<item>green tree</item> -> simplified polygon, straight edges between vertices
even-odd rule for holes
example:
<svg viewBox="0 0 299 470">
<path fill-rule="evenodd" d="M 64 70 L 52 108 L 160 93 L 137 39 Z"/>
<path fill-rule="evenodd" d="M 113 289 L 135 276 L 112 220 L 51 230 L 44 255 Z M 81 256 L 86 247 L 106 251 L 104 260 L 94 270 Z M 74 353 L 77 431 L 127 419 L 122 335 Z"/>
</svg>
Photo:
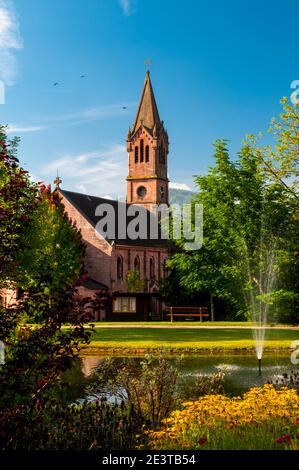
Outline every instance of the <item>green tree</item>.
<svg viewBox="0 0 299 470">
<path fill-rule="evenodd" d="M 43 190 L 38 194 L 37 187 L 31 183 L 26 172 L 19 166 L 16 154 L 17 139 L 8 143 L 4 128 L 1 127 L 0 144 L 0 287 L 6 286 L 15 280 L 28 291 L 19 302 L 6 308 L 0 304 L 0 339 L 5 345 L 5 364 L 0 364 L 0 417 L 1 429 L 10 429 L 12 434 L 0 435 L 8 446 L 13 439 L 13 435 L 32 426 L 33 418 L 41 405 L 47 402 L 61 386 L 61 373 L 71 367 L 82 343 L 88 343 L 90 334 L 84 327 L 83 322 L 86 318 L 84 303 L 78 298 L 75 284 L 80 273 L 84 250 L 80 234 L 68 220 L 56 195 L 51 195 L 49 191 Z M 26 320 L 34 311 L 40 314 L 41 324 L 34 326 L 26 325 Z M 68 330 L 62 329 L 62 323 L 68 320 L 72 324 Z M 38 418 L 40 422 L 47 418 L 41 413 Z M 57 263 L 59 255 L 62 262 Z"/>
<path fill-rule="evenodd" d="M 255 145 L 255 149 L 257 157 L 262 167 L 269 179 L 273 180 L 283 187 L 291 197 L 296 199 L 298 205 L 298 187 L 299 165 L 299 104 L 290 104 L 286 97 L 281 100 L 284 109 L 278 118 L 273 118 L 269 130 L 275 141 L 275 145 L 260 146 L 257 139 L 251 135 L 250 137 Z"/>
<path fill-rule="evenodd" d="M 213 301 L 214 297 L 224 300 L 230 307 L 230 312 L 236 315 L 248 315 L 248 309 L 246 298 L 252 293 L 264 302 L 273 303 L 273 299 L 284 298 L 289 300 L 295 296 L 295 286 L 291 287 L 282 281 L 287 269 L 286 264 L 294 263 L 297 246 L 295 234 L 298 232 L 287 203 L 287 191 L 277 182 L 270 182 L 265 174 L 261 169 L 255 148 L 250 140 L 245 141 L 235 163 L 229 158 L 226 140 L 216 141 L 215 164 L 207 175 L 196 177 L 198 192 L 193 201 L 204 205 L 204 235 L 202 248 L 196 251 L 186 252 L 182 251 L 171 256 L 167 265 L 176 270 L 180 279 L 180 284 L 190 293 L 209 293 L 211 298 L 211 315 L 213 320 Z M 269 287 L 267 283 L 270 279 L 280 276 L 280 288 L 275 288 L 270 299 L 268 295 Z M 270 257 L 275 261 L 273 267 L 269 261 Z M 288 246 L 292 240 L 292 247 Z"/>
<path fill-rule="evenodd" d="M 137 268 L 136 270 L 132 270 L 127 272 L 126 278 L 125 283 L 126 281 L 126 286 L 129 292 L 133 293 L 136 292 L 140 292 L 144 290 L 144 282 L 141 278 L 140 276 L 140 272 Z"/>
<path fill-rule="evenodd" d="M 216 165 L 209 170 L 209 174 L 205 176 L 197 176 L 195 180 L 199 191 L 192 201 L 193 204 L 203 204 L 204 212 L 204 235 L 202 249 L 195 251 L 176 253 L 168 260 L 168 266 L 178 271 L 180 282 L 189 293 L 208 293 L 211 297 L 211 311 L 213 320 L 213 298 L 217 297 L 226 301 L 232 305 L 236 305 L 238 298 L 236 284 L 241 276 L 237 261 L 240 257 L 240 247 L 236 237 L 235 220 L 236 203 L 238 199 L 237 184 L 237 174 L 235 165 L 230 161 L 226 141 L 220 140 L 215 143 L 215 155 Z"/>
<path fill-rule="evenodd" d="M 80 276 L 82 272 L 85 250 L 80 231 L 76 227 L 69 219 L 60 200 L 58 192 L 51 193 L 51 188 L 40 185 L 39 193 L 35 209 L 22 235 L 21 240 L 24 247 L 17 257 L 19 267 L 15 279 L 18 285 L 25 291 L 43 293 L 51 299 L 58 292 L 70 287 Z"/>
<path fill-rule="evenodd" d="M 0 288 L 6 286 L 11 280 L 12 275 L 16 269 L 16 256 L 22 248 L 21 236 L 35 205 L 35 200 L 37 193 L 37 187 L 31 182 L 27 172 L 19 166 L 17 156 L 16 158 L 17 151 L 18 139 L 8 140 L 6 135 L 4 126 L 0 126 Z"/>
</svg>

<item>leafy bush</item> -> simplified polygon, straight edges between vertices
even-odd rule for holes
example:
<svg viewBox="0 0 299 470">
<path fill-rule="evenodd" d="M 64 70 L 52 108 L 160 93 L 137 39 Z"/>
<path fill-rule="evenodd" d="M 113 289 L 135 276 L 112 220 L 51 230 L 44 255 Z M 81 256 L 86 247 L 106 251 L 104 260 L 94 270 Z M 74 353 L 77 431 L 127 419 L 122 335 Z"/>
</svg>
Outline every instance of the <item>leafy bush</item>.
<svg viewBox="0 0 299 470">
<path fill-rule="evenodd" d="M 172 409 L 176 400 L 176 395 L 175 393 L 178 375 L 178 369 L 170 365 L 169 360 L 161 354 L 157 356 L 147 354 L 140 362 L 130 358 L 118 359 L 109 359 L 104 361 L 95 369 L 93 384 L 87 388 L 87 392 L 93 394 L 105 393 L 113 396 L 117 399 L 126 401 L 129 405 L 133 405 L 136 412 L 139 418 L 150 423 L 159 423 Z"/>
<path fill-rule="evenodd" d="M 191 381 L 188 377 L 180 380 L 179 385 L 179 393 L 180 399 L 184 400 L 195 399 L 205 395 L 216 394 L 224 394 L 224 388 L 223 384 L 225 375 L 226 374 L 222 371 L 209 375 L 198 375 L 195 379 Z"/>
</svg>

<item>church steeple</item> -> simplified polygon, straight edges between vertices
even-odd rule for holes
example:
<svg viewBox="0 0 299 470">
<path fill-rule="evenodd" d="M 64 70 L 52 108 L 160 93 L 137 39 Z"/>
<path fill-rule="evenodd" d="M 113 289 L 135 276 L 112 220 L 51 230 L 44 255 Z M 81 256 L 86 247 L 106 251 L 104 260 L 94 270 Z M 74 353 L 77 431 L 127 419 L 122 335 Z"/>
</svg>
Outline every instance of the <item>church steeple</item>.
<svg viewBox="0 0 299 470">
<path fill-rule="evenodd" d="M 149 71 L 147 71 L 139 105 L 134 123 L 127 138 L 127 149 L 129 156 L 129 174 L 127 178 L 127 202 L 141 204 L 150 209 L 153 204 L 168 203 L 167 155 L 169 146 L 168 135 L 160 118 L 151 82 Z"/>
<path fill-rule="evenodd" d="M 150 76 L 150 72 L 147 70 L 143 89 L 135 121 L 133 127 L 132 134 L 134 134 L 142 124 L 145 127 L 152 133 L 155 126 L 160 129 L 161 123 L 157 106 L 151 82 Z"/>
</svg>

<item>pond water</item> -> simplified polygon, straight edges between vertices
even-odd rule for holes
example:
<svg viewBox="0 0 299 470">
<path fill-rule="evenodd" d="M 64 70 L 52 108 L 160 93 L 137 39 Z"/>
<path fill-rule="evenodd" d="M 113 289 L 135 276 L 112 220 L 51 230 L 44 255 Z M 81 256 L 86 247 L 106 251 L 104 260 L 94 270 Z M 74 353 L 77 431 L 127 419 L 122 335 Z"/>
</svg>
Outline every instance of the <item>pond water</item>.
<svg viewBox="0 0 299 470">
<path fill-rule="evenodd" d="M 208 375 L 213 374 L 221 370 L 225 371 L 225 380 L 224 384 L 225 392 L 230 395 L 238 395 L 255 386 L 260 386 L 269 381 L 274 381 L 282 377 L 284 373 L 290 374 L 293 371 L 298 371 L 298 366 L 292 365 L 288 355 L 273 354 L 264 356 L 262 364 L 262 376 L 258 377 L 258 368 L 257 359 L 253 356 L 224 355 L 218 356 L 211 355 L 207 356 L 199 355 L 186 355 L 179 367 L 181 374 L 192 380 L 198 375 Z M 84 389 L 87 383 L 91 383 L 93 369 L 101 364 L 101 363 L 108 356 L 83 356 L 76 366 L 68 374 L 68 380 L 71 384 L 71 395 L 69 398 L 75 399 L 80 398 L 84 398 Z M 143 358 L 137 357 L 133 357 L 137 362 Z M 170 364 L 174 362 L 174 358 L 169 357 Z"/>
</svg>

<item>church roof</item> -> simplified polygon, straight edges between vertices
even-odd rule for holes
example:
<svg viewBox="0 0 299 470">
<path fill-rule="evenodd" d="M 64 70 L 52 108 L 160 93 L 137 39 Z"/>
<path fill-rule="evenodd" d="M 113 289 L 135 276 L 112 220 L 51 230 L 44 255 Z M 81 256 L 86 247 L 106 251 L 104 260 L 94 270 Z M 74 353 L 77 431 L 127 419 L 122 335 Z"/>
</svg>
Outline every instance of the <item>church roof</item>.
<svg viewBox="0 0 299 470">
<path fill-rule="evenodd" d="M 157 106 L 152 86 L 149 71 L 147 71 L 143 89 L 137 113 L 135 121 L 133 126 L 132 133 L 133 135 L 137 130 L 142 124 L 148 130 L 152 133 L 155 126 L 159 130 L 161 123 Z"/>
<path fill-rule="evenodd" d="M 108 243 L 112 244 L 113 242 L 117 245 L 124 245 L 146 247 L 157 247 L 166 246 L 167 240 L 161 238 L 161 232 L 159 227 L 159 237 L 156 239 L 152 239 L 150 235 L 150 217 L 154 216 L 146 209 L 147 217 L 147 234 L 145 239 L 138 238 L 133 240 L 127 236 L 121 239 L 118 228 L 118 221 L 119 209 L 126 209 L 134 204 L 127 204 L 123 202 L 97 197 L 75 192 L 67 191 L 59 189 L 61 195 L 67 199 L 81 214 L 93 227 L 96 227 L 97 223 L 106 216 L 97 216 L 96 211 L 97 207 L 102 204 L 109 204 L 114 208 L 115 218 L 115 237 L 106 239 Z M 126 216 L 127 227 L 130 221 L 134 220 L 134 216 Z"/>
</svg>

